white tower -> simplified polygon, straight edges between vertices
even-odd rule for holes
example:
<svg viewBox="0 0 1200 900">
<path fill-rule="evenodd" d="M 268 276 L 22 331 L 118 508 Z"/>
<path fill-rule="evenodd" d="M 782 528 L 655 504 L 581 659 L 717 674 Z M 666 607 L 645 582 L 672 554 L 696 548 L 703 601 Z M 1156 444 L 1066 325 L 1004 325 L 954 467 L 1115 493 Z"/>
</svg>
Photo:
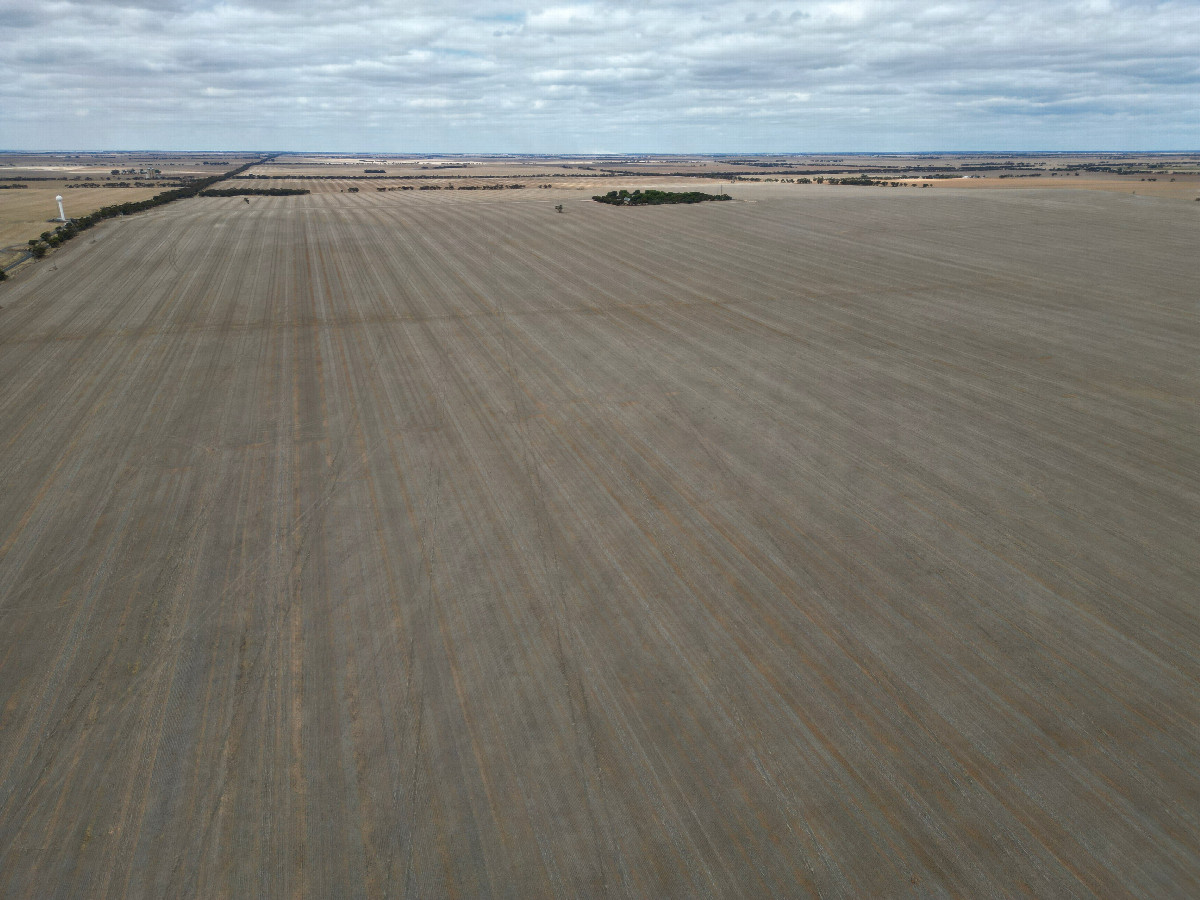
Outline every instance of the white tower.
<svg viewBox="0 0 1200 900">
<path fill-rule="evenodd" d="M 62 203 L 63 199 L 61 195 L 57 195 L 55 198 L 58 206 L 59 216 L 59 220 L 63 222 L 67 221 L 63 208 Z"/>
</svg>

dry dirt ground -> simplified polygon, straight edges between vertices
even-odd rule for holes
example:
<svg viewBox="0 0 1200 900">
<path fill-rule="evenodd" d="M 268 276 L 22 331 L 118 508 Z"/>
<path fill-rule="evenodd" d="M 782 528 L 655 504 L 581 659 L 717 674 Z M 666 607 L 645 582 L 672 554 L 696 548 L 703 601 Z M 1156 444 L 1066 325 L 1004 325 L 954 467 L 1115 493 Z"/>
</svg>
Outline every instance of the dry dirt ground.
<svg viewBox="0 0 1200 900">
<path fill-rule="evenodd" d="M 0 897 L 708 897 L 1187 897 L 1200 895 L 1200 624 L 1197 258 L 1200 206 L 1099 192 L 831 189 L 738 185 L 735 203 L 628 209 L 581 202 L 577 192 L 404 192 L 186 201 L 96 227 L 0 289 Z"/>
</svg>

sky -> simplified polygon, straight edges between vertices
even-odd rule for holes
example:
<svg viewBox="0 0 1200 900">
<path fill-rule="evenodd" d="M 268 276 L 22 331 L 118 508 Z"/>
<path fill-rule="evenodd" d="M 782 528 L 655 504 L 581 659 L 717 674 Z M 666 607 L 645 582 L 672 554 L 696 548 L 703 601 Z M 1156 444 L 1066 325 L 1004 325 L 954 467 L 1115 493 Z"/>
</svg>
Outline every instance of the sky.
<svg viewBox="0 0 1200 900">
<path fill-rule="evenodd" d="M 1200 150 L 1200 0 L 1143 3 L 1114 0 L 947 0 L 845 0 L 818 2 L 645 0 L 638 2 L 515 5 L 497 0 L 338 0 L 0 0 L 0 150 L 268 150 L 373 153 L 522 153 L 899 152 L 952 150 Z"/>
</svg>

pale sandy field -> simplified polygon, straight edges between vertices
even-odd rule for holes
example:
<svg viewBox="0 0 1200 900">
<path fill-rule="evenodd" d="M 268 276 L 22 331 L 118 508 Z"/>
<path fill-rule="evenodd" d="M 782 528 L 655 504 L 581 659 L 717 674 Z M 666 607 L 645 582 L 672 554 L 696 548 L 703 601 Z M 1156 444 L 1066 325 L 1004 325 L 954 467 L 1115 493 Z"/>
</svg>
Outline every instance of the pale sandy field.
<svg viewBox="0 0 1200 900">
<path fill-rule="evenodd" d="M 0 248 L 22 244 L 46 231 L 52 231 L 57 225 L 58 208 L 55 200 L 56 194 L 63 197 L 64 210 L 70 218 L 85 215 L 103 206 L 146 199 L 159 193 L 167 188 L 114 188 L 68 189 L 65 183 L 32 182 L 28 189 L 0 190 Z"/>
</svg>

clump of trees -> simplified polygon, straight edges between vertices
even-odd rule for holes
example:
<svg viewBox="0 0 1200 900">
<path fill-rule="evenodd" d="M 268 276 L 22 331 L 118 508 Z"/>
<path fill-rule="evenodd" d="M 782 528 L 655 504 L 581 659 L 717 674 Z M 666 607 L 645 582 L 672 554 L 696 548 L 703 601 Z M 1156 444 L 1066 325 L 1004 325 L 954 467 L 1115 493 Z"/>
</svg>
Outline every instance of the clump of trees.
<svg viewBox="0 0 1200 900">
<path fill-rule="evenodd" d="M 873 179 L 864 174 L 856 176 L 840 178 L 830 177 L 827 183 L 835 185 L 880 186 L 885 186 L 888 182 Z"/>
<path fill-rule="evenodd" d="M 697 191 L 683 192 L 671 192 L 650 189 L 645 191 L 637 190 L 630 192 L 626 190 L 611 191 L 604 195 L 595 195 L 591 198 L 597 202 L 613 205 L 624 205 L 633 206 L 646 205 L 691 204 L 709 201 L 724 201 L 733 199 L 729 194 L 709 194 Z"/>
<path fill-rule="evenodd" d="M 461 190 L 494 190 L 517 189 L 524 189 L 525 185 L 521 183 L 501 184 L 503 183 L 494 183 L 490 184 L 475 184 L 461 185 L 456 189 Z M 453 189 L 453 186 L 447 186 L 447 189 Z M 422 186 L 422 190 L 427 189 Z M 438 189 L 435 187 L 428 189 Z"/>
<path fill-rule="evenodd" d="M 254 196 L 282 196 L 303 195 L 311 193 L 308 189 L 288 188 L 230 188 L 228 189 L 210 189 L 199 192 L 199 196 L 206 197 L 228 197 L 249 195 Z"/>
</svg>

